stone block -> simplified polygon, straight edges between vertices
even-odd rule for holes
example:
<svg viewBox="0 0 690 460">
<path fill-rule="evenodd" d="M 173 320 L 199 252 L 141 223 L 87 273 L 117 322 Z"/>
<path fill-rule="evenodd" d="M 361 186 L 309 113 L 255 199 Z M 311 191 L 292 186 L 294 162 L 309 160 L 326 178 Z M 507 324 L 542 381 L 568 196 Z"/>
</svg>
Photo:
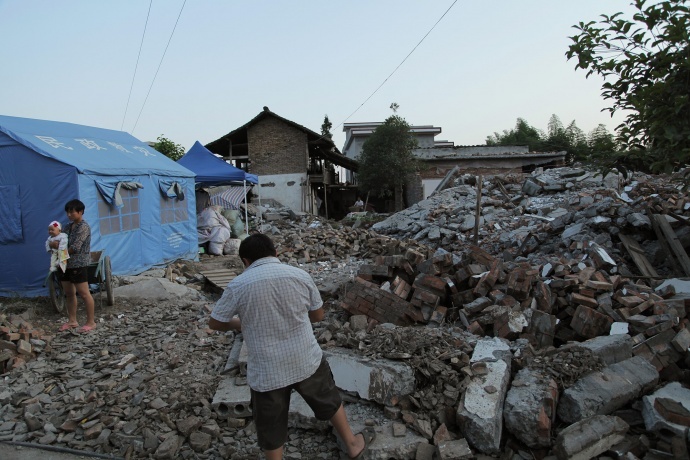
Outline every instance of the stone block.
<svg viewBox="0 0 690 460">
<path fill-rule="evenodd" d="M 547 313 L 540 310 L 534 310 L 531 317 L 528 332 L 535 337 L 538 346 L 543 347 L 552 346 L 557 322 L 556 316 Z"/>
<path fill-rule="evenodd" d="M 463 304 L 463 307 L 468 314 L 472 315 L 480 312 L 487 307 L 493 304 L 492 300 L 486 297 L 479 297 L 468 303 Z"/>
<path fill-rule="evenodd" d="M 551 447 L 552 427 L 555 421 L 557 404 L 559 392 L 555 381 L 538 370 L 524 368 L 519 371 L 513 380 L 510 388 L 507 393 L 504 408 L 505 428 L 528 447 L 537 449 Z"/>
<path fill-rule="evenodd" d="M 562 393 L 557 410 L 558 418 L 567 423 L 573 423 L 594 415 L 608 415 L 649 391 L 657 384 L 659 375 L 655 367 L 643 357 L 636 356 L 627 360 L 613 364 L 597 372 L 591 373 L 580 379 L 572 386 Z"/>
<path fill-rule="evenodd" d="M 591 350 L 593 354 L 599 357 L 604 363 L 608 365 L 623 361 L 632 357 L 632 346 L 633 348 L 632 338 L 626 334 L 617 334 L 619 335 L 600 336 L 584 341 L 579 345 Z"/>
<path fill-rule="evenodd" d="M 558 434 L 554 447 L 554 452 L 559 460 L 588 460 L 596 457 L 605 452 L 618 443 L 624 440 L 629 427 L 627 423 L 620 418 L 615 416 L 596 415 L 582 420 L 567 427 Z"/>
<path fill-rule="evenodd" d="M 351 329 L 354 331 L 366 330 L 368 323 L 368 317 L 365 315 L 352 315 L 349 319 Z"/>
<path fill-rule="evenodd" d="M 437 445 L 437 457 L 441 460 L 452 460 L 473 459 L 474 455 L 465 438 L 453 441 L 446 441 Z"/>
</svg>

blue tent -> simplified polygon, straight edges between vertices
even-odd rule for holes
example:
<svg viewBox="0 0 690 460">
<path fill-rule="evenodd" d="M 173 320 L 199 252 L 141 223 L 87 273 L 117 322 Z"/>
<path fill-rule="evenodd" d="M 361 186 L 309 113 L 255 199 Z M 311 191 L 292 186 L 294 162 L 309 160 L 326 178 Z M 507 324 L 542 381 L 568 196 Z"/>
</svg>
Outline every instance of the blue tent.
<svg viewBox="0 0 690 460">
<path fill-rule="evenodd" d="M 196 173 L 196 183 L 204 187 L 218 186 L 247 181 L 254 184 L 258 184 L 258 177 L 248 173 L 227 163 L 223 160 L 212 153 L 197 140 L 190 150 L 182 157 L 177 162 L 195 173 Z"/>
<path fill-rule="evenodd" d="M 43 286 L 48 270 L 50 259 L 44 244 L 48 236 L 46 227 L 53 219 L 68 224 L 64 208 L 65 202 L 77 198 L 86 204 L 84 218 L 91 228 L 91 251 L 104 250 L 111 259 L 112 271 L 116 275 L 133 274 L 178 259 L 198 259 L 194 173 L 154 150 L 128 133 L 67 123 L 4 116 L 0 116 L 0 265 L 0 296 L 20 295 L 29 296 L 45 295 L 48 291 Z"/>
</svg>

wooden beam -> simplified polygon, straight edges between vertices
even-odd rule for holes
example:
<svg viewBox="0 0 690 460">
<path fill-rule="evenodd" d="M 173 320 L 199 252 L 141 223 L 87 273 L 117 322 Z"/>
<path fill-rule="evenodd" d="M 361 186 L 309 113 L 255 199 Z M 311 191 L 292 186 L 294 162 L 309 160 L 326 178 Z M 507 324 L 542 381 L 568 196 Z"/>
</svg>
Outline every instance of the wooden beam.
<svg viewBox="0 0 690 460">
<path fill-rule="evenodd" d="M 619 238 L 632 258 L 637 268 L 644 277 L 658 278 L 658 275 L 654 268 L 646 257 L 644 252 L 637 242 L 637 241 L 628 236 L 623 234 L 618 234 Z"/>
<path fill-rule="evenodd" d="M 656 214 L 651 214 L 654 229 L 660 242 L 662 242 L 662 246 L 667 246 L 672 260 L 676 260 L 686 276 L 690 276 L 690 259 L 675 232 L 671 227 L 664 215 Z"/>
</svg>

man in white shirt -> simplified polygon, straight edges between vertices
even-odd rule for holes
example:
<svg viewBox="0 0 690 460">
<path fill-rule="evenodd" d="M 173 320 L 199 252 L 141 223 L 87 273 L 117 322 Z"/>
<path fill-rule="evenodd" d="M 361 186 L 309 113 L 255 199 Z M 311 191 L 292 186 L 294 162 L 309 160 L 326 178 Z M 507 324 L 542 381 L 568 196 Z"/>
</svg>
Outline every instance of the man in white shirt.
<svg viewBox="0 0 690 460">
<path fill-rule="evenodd" d="M 290 395 L 294 388 L 310 406 L 319 420 L 330 420 L 346 446 L 350 458 L 362 458 L 375 437 L 375 431 L 368 429 L 356 435 L 352 432 L 329 366 L 314 336 L 311 323 L 321 321 L 324 316 L 323 303 L 317 288 L 307 272 L 280 262 L 271 239 L 264 234 L 254 234 L 243 240 L 239 248 L 239 255 L 245 266 L 245 271 L 230 282 L 211 313 L 209 327 L 218 331 L 242 330 L 248 353 L 247 382 L 251 389 L 253 418 L 257 429 L 259 447 L 263 449 L 268 460 L 282 459 L 284 445 L 286 441 Z"/>
</svg>

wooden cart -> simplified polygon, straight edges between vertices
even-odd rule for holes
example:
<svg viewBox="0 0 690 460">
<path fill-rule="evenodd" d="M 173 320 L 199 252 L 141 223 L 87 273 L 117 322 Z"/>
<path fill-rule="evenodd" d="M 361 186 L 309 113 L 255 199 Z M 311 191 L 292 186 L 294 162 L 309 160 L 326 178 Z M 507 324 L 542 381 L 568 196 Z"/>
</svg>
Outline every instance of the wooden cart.
<svg viewBox="0 0 690 460">
<path fill-rule="evenodd" d="M 87 281 L 89 285 L 98 285 L 99 299 L 100 304 L 102 305 L 104 291 L 106 296 L 108 306 L 114 305 L 114 301 L 112 281 L 112 274 L 110 257 L 105 255 L 104 251 L 95 251 L 90 253 L 91 258 L 91 262 L 88 267 L 88 279 Z M 49 296 L 51 304 L 61 313 L 65 313 L 65 298 L 64 291 L 56 273 L 52 271 L 49 275 L 46 282 L 49 289 Z"/>
</svg>

